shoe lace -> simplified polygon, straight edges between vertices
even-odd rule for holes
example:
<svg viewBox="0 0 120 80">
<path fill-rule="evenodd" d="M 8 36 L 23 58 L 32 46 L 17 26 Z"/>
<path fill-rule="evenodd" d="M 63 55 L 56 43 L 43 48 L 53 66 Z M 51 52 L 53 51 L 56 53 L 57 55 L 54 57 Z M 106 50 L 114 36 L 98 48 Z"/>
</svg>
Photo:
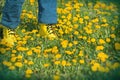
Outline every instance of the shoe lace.
<svg viewBox="0 0 120 80">
<path fill-rule="evenodd" d="M 47 28 L 48 33 L 52 34 L 50 33 L 56 34 L 56 32 L 60 27 L 56 25 L 52 24 L 48 24 L 47 27 Z"/>
</svg>

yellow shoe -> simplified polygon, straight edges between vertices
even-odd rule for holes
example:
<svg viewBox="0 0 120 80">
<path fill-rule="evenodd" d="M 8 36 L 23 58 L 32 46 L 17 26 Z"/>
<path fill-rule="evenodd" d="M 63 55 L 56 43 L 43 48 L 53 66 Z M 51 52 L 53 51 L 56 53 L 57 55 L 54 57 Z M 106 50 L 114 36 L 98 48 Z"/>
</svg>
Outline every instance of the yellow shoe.
<svg viewBox="0 0 120 80">
<path fill-rule="evenodd" d="M 15 34 L 14 30 L 12 30 L 0 25 L 0 37 L 1 39 L 0 43 L 3 43 L 8 46 L 13 46 L 14 44 L 14 42 L 16 42 Z"/>
<path fill-rule="evenodd" d="M 48 39 L 54 39 L 58 37 L 54 34 L 54 33 L 52 29 L 52 27 L 53 25 L 40 24 L 40 25 L 39 29 L 40 28 L 39 32 L 41 36 L 46 37 L 50 38 Z"/>
</svg>

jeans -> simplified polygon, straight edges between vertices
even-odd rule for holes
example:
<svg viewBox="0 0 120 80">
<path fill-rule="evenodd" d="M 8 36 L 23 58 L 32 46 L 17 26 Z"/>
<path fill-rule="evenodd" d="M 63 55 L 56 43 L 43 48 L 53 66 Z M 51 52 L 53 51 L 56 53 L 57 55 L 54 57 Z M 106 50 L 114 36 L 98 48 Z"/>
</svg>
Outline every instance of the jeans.
<svg viewBox="0 0 120 80">
<path fill-rule="evenodd" d="M 14 29 L 19 25 L 20 21 L 20 17 L 22 6 L 24 2 L 24 0 L 6 0 L 5 5 L 3 9 L 1 24 L 9 28 Z M 49 24 L 53 24 L 57 23 L 57 10 L 56 12 L 57 6 L 57 0 L 38 0 L 38 8 L 39 6 L 38 11 L 38 22 L 40 23 Z"/>
</svg>

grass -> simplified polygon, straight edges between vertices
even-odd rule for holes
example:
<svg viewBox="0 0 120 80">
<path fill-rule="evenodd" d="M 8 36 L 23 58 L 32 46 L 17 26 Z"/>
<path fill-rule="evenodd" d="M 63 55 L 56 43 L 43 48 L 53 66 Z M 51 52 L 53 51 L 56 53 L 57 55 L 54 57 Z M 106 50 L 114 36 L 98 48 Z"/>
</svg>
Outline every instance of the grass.
<svg viewBox="0 0 120 80">
<path fill-rule="evenodd" d="M 59 38 L 54 40 L 46 38 L 42 38 L 37 31 L 38 31 L 37 16 L 37 1 L 32 4 L 27 0 L 26 0 L 23 6 L 23 10 L 21 16 L 21 22 L 19 26 L 20 27 L 16 29 L 17 35 L 18 33 L 17 40 L 17 41 L 14 46 L 10 47 L 12 46 L 8 44 L 1 44 L 0 47 L 0 76 L 2 80 L 119 80 L 120 78 L 120 40 L 119 13 L 119 2 L 116 0 L 116 2 L 111 0 L 111 1 L 105 0 L 107 1 L 97 0 L 99 1 L 87 0 L 72 0 L 74 1 L 66 0 L 58 0 L 58 6 L 57 10 L 58 14 L 58 24 L 60 27 L 59 29 L 57 28 L 54 30 L 58 36 Z M 2 5 L 4 1 L 2 0 L 3 2 L 0 2 Z M 3 8 L 1 7 L 0 7 L 1 10 Z"/>
</svg>

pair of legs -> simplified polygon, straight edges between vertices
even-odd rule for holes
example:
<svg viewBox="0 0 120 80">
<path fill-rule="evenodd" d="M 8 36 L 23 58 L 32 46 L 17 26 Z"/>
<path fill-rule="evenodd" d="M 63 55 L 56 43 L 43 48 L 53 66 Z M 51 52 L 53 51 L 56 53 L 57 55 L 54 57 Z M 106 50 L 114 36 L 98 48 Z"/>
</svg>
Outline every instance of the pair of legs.
<svg viewBox="0 0 120 80">
<path fill-rule="evenodd" d="M 2 28 L 0 24 L 0 38 L 1 40 L 1 38 L 4 40 L 0 41 L 1 43 L 2 41 L 5 42 L 5 40 L 8 44 L 12 44 L 13 46 L 15 39 L 14 35 L 8 33 L 11 33 L 7 30 L 10 29 L 8 30 L 14 29 L 19 25 L 20 21 L 20 15 L 22 10 L 22 6 L 24 2 L 24 0 L 6 0 L 3 10 L 1 22 L 0 23 L 1 25 L 2 23 Z M 48 35 L 51 39 L 51 37 L 55 38 L 56 36 L 53 34 L 49 33 L 47 29 L 48 29 L 49 25 L 48 27 L 47 24 L 56 24 L 57 22 L 57 0 L 38 0 L 38 22 L 42 25 L 39 25 L 40 29 L 39 31 L 41 36 L 46 36 L 46 34 L 48 38 Z"/>
<path fill-rule="evenodd" d="M 5 5 L 3 11 L 3 13 L 1 23 L 3 25 L 6 27 L 13 29 L 14 29 L 19 25 L 20 21 L 20 16 L 22 8 L 22 6 L 24 2 L 24 0 L 6 0 Z M 39 11 L 38 14 L 38 22 L 40 23 L 49 24 L 53 24 L 57 23 L 57 14 L 56 10 L 57 6 L 57 0 L 38 0 L 38 6 L 39 4 L 38 8 L 39 6 L 38 11 Z"/>
</svg>

